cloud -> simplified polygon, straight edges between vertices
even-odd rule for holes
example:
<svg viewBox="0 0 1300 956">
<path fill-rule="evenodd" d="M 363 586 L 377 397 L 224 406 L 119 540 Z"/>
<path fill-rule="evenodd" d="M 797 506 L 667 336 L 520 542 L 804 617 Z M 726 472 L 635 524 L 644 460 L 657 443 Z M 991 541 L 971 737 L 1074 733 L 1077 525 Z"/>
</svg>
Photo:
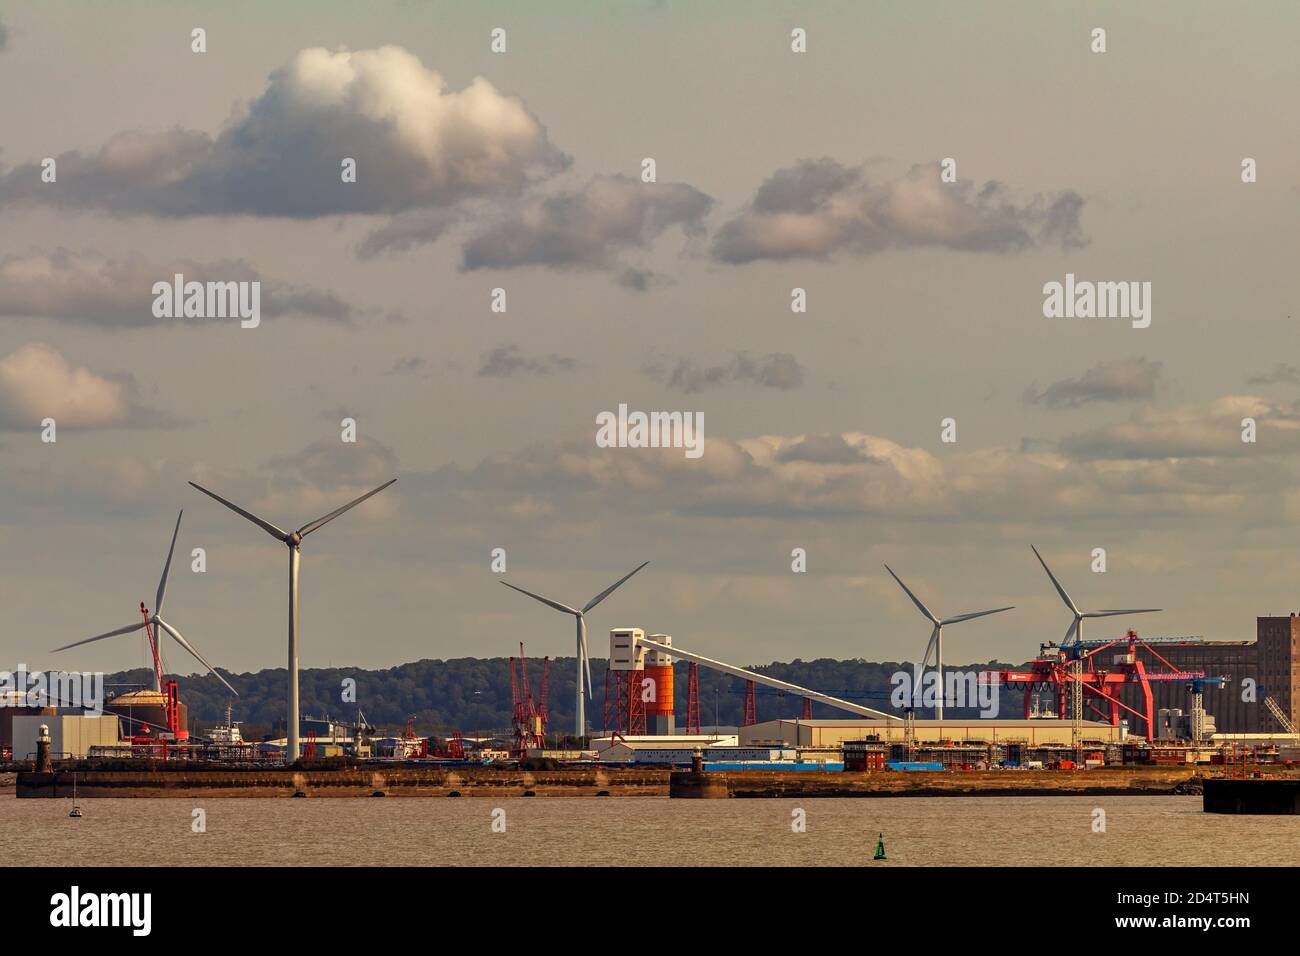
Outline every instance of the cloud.
<svg viewBox="0 0 1300 956">
<path fill-rule="evenodd" d="M 411 374 L 423 372 L 427 366 L 427 362 L 424 358 L 417 356 L 403 356 L 394 360 L 392 367 L 389 374 Z"/>
<path fill-rule="evenodd" d="M 644 183 L 621 175 L 593 177 L 581 190 L 527 200 L 468 242 L 463 248 L 463 267 L 468 270 L 487 268 L 505 269 L 531 265 L 583 269 L 611 269 L 617 266 L 617 254 L 626 250 L 648 248 L 656 238 L 673 226 L 679 226 L 689 235 L 699 235 L 713 200 L 698 190 L 683 183 Z M 623 272 L 623 285 L 633 288 L 644 285 L 648 275 L 631 270 Z"/>
<path fill-rule="evenodd" d="M 826 258 L 840 252 L 866 255 L 894 248 L 937 247 L 976 252 L 1009 253 L 1038 245 L 1057 244 L 1067 249 L 1085 244 L 1079 220 L 1083 199 L 1068 191 L 1015 203 L 998 182 L 988 182 L 977 189 L 971 182 L 942 183 L 938 164 L 915 165 L 906 175 L 891 182 L 872 184 L 866 181 L 863 167 L 846 167 L 828 158 L 803 161 L 773 174 L 760 186 L 748 208 L 721 228 L 713 240 L 712 255 L 719 261 L 738 264 L 764 259 Z"/>
<path fill-rule="evenodd" d="M 1139 357 L 1101 364 L 1089 369 L 1081 377 L 1054 382 L 1041 392 L 1035 383 L 1026 390 L 1024 399 L 1027 404 L 1042 404 L 1051 409 L 1076 408 L 1086 404 L 1098 402 L 1120 402 L 1148 400 L 1154 397 L 1156 384 L 1161 372 L 1161 363 Z"/>
<path fill-rule="evenodd" d="M 4 52 L 8 46 L 8 42 L 9 34 L 8 30 L 2 21 L 0 21 L 0 52 Z"/>
<path fill-rule="evenodd" d="M 785 390 L 797 388 L 804 383 L 804 369 L 794 356 L 787 353 L 773 353 L 754 360 L 744 351 L 735 353 L 729 363 L 721 365 L 702 367 L 685 357 L 679 359 L 670 372 L 657 360 L 653 360 L 642 369 L 644 373 L 684 392 L 691 393 L 732 384 L 748 384 Z"/>
<path fill-rule="evenodd" d="M 435 242 L 465 216 L 460 209 L 436 208 L 419 210 L 398 215 L 383 226 L 369 233 L 358 245 L 356 251 L 358 258 L 365 260 L 372 259 L 382 254 L 406 252 L 418 246 Z"/>
<path fill-rule="evenodd" d="M 483 354 L 477 374 L 480 377 L 507 378 L 519 373 L 543 376 L 560 371 L 567 371 L 576 367 L 577 363 L 575 359 L 554 354 L 538 357 L 527 357 L 519 354 L 518 345 L 508 344 L 490 350 Z"/>
<path fill-rule="evenodd" d="M 1248 384 L 1289 384 L 1293 385 L 1300 384 L 1300 369 L 1293 365 L 1285 363 L 1277 363 L 1271 372 L 1253 376 L 1248 379 Z"/>
<path fill-rule="evenodd" d="M 1300 405 L 1280 403 L 1260 396 L 1228 394 L 1206 405 L 1189 405 L 1171 409 L 1142 409 L 1126 422 L 1107 425 L 1063 438 L 1058 446 L 1065 454 L 1081 459 L 1150 459 L 1259 457 L 1300 453 Z M 1242 442 L 1244 418 L 1254 418 L 1258 425 L 1257 442 Z"/>
<path fill-rule="evenodd" d="M 659 528 L 671 520 L 697 536 L 707 520 L 753 519 L 780 522 L 813 519 L 836 523 L 847 517 L 876 517 L 892 528 L 944 529 L 955 525 L 998 526 L 1001 536 L 1028 525 L 1057 525 L 1065 516 L 1109 524 L 1137 516 L 1185 523 L 1189 514 L 1241 517 L 1244 512 L 1266 514 L 1292 485 L 1287 470 L 1246 460 L 1077 461 L 1057 451 L 1026 451 L 1001 447 L 935 453 L 862 432 L 762 436 L 739 439 L 707 435 L 702 458 L 688 461 L 677 449 L 600 449 L 591 440 L 533 445 L 510 456 L 490 458 L 467 470 L 450 465 L 425 476 L 421 492 L 442 512 L 482 533 L 513 515 L 525 516 L 538 532 L 574 522 L 592 528 L 608 517 L 621 523 L 653 518 Z M 742 526 L 728 523 L 731 534 Z"/>
<path fill-rule="evenodd" d="M 775 451 L 774 460 L 781 462 L 803 461 L 824 464 L 849 464 L 872 460 L 862 447 L 850 444 L 842 434 L 810 434 L 798 437 L 795 441 L 785 443 Z"/>
<path fill-rule="evenodd" d="M 265 91 L 216 136 L 180 128 L 161 132 L 124 131 L 93 153 L 66 152 L 58 157 L 58 183 L 42 184 L 36 163 L 21 166 L 0 177 L 0 204 L 24 201 L 120 213 L 173 217 L 200 215 L 246 215 L 306 218 L 349 213 L 395 213 L 414 208 L 450 205 L 468 197 L 508 193 L 566 166 L 569 160 L 550 144 L 545 129 L 517 97 L 504 95 L 481 76 L 460 91 L 448 91 L 443 77 L 399 46 L 360 51 L 304 49 L 270 75 Z M 341 162 L 347 157 L 357 161 L 357 182 L 343 183 Z"/>
<path fill-rule="evenodd" d="M 298 315 L 347 323 L 356 317 L 352 306 L 333 294 L 264 278 L 244 260 L 226 260 L 204 263 L 180 259 L 159 265 L 139 258 L 112 259 L 91 253 L 75 253 L 61 248 L 52 253 L 13 256 L 0 260 L 0 316 L 45 318 L 105 328 L 138 328 L 162 324 L 200 326 L 212 324 L 205 321 L 158 318 L 153 315 L 153 284 L 159 281 L 172 282 L 175 274 L 183 274 L 186 281 L 261 281 L 261 312 L 264 317 Z"/>
<path fill-rule="evenodd" d="M 21 347 L 0 361 L 0 429 L 38 429 L 43 419 L 52 417 L 60 428 L 95 428 L 132 425 L 145 426 L 167 424 L 163 416 L 137 404 L 135 383 L 129 376 L 111 377 L 100 375 L 85 367 L 74 366 L 57 350 L 43 342 L 33 342 Z"/>
</svg>

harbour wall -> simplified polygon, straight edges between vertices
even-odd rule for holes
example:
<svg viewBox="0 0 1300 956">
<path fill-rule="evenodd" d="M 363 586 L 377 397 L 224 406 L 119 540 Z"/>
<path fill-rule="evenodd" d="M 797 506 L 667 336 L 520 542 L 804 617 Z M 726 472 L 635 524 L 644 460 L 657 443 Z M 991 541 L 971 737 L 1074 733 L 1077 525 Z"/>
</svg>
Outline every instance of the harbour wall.
<svg viewBox="0 0 1300 956">
<path fill-rule="evenodd" d="M 77 799 L 103 797 L 320 797 L 420 796 L 424 797 L 473 796 L 669 796 L 671 770 L 665 769 L 580 768 L 534 771 L 478 767 L 430 768 L 416 767 L 323 769 L 241 769 L 171 770 L 160 766 L 154 770 L 76 770 L 75 781 Z M 1019 796 L 1056 795 L 1163 795 L 1200 793 L 1202 772 L 1192 767 L 1132 768 L 1080 770 L 927 772 L 740 771 L 704 775 L 725 786 L 725 796 L 741 798 L 788 797 Z M 60 770 L 45 773 L 19 772 L 14 789 L 18 798 L 68 798 L 73 795 L 74 771 Z M 721 795 L 714 785 L 710 795 Z"/>
</svg>

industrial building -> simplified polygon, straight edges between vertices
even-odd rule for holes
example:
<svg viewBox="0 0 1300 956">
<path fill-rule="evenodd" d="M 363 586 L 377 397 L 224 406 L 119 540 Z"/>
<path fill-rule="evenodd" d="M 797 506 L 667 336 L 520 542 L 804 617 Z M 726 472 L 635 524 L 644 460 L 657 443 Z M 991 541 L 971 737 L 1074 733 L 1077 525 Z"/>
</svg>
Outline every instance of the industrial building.
<svg viewBox="0 0 1300 956">
<path fill-rule="evenodd" d="M 906 730 L 900 721 L 845 719 L 783 719 L 766 721 L 738 728 L 739 746 L 750 747 L 762 745 L 805 748 L 840 748 L 845 741 L 858 741 L 874 738 L 883 743 L 904 743 Z M 1030 746 L 1070 745 L 1072 741 L 1072 722 L 1048 719 L 977 719 L 918 720 L 914 722 L 915 740 L 918 744 L 941 741 L 1026 744 Z M 1119 743 L 1126 738 L 1124 727 L 1115 727 L 1107 723 L 1084 721 L 1082 725 L 1083 740 L 1100 743 Z"/>
<path fill-rule="evenodd" d="M 1298 718 L 1297 703 L 1300 699 L 1300 669 L 1297 665 L 1297 650 L 1300 643 L 1300 616 L 1293 612 L 1287 617 L 1257 617 L 1257 682 L 1277 703 L 1293 725 Z M 1260 724 L 1257 729 L 1261 732 L 1277 732 L 1285 729 L 1272 714 L 1265 713 L 1260 716 Z"/>
<path fill-rule="evenodd" d="M 79 713 L 61 715 L 15 716 L 12 721 L 14 758 L 18 760 L 33 759 L 37 749 L 36 744 L 42 726 L 49 726 L 50 754 L 53 759 L 87 757 L 93 747 L 115 747 L 121 743 L 120 722 L 118 716 L 107 713 L 101 716 Z"/>
<path fill-rule="evenodd" d="M 1259 731 L 1260 709 L 1257 702 L 1244 701 L 1242 693 L 1244 679 L 1258 681 L 1257 660 L 1257 646 L 1255 642 L 1188 639 L 1176 641 L 1165 639 L 1154 645 L 1162 657 L 1179 670 L 1189 672 L 1199 672 L 1211 677 L 1229 677 L 1224 684 L 1206 684 L 1202 686 L 1204 709 L 1212 716 L 1218 731 L 1226 733 L 1253 733 Z M 1189 710 L 1191 697 L 1186 683 L 1164 681 L 1151 684 L 1154 710 Z"/>
</svg>

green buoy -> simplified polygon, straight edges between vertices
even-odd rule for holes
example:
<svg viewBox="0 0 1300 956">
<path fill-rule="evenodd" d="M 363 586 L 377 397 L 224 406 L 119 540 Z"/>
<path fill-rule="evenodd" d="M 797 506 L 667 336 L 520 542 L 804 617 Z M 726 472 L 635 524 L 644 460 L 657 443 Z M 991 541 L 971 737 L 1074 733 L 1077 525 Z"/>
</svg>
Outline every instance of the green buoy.
<svg viewBox="0 0 1300 956">
<path fill-rule="evenodd" d="M 883 832 L 879 836 L 877 846 L 875 851 L 874 860 L 887 860 L 887 858 L 883 841 Z"/>
</svg>

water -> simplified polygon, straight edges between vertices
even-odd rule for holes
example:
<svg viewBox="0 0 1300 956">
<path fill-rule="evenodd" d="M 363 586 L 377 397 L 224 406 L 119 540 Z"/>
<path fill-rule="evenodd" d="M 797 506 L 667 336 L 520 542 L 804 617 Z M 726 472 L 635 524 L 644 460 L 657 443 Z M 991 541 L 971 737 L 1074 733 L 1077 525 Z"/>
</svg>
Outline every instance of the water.
<svg viewBox="0 0 1300 956">
<path fill-rule="evenodd" d="M 664 798 L 361 798 L 91 799 L 80 801 L 86 817 L 70 820 L 71 799 L 18 799 L 0 792 L 0 830 L 9 846 L 26 848 L 20 859 L 27 864 L 163 866 L 206 865 L 788 865 L 792 866 L 1023 865 L 1300 865 L 1300 816 L 1249 817 L 1203 814 L 1200 797 L 1010 797 L 675 800 Z M 791 832 L 792 810 L 807 811 L 807 833 Z M 883 832 L 889 861 L 871 863 L 878 833 Z M 206 833 L 192 833 L 192 810 L 206 810 Z M 505 810 L 506 833 L 491 832 L 492 812 Z M 1093 833 L 1094 809 L 1105 810 L 1105 833 Z"/>
</svg>

